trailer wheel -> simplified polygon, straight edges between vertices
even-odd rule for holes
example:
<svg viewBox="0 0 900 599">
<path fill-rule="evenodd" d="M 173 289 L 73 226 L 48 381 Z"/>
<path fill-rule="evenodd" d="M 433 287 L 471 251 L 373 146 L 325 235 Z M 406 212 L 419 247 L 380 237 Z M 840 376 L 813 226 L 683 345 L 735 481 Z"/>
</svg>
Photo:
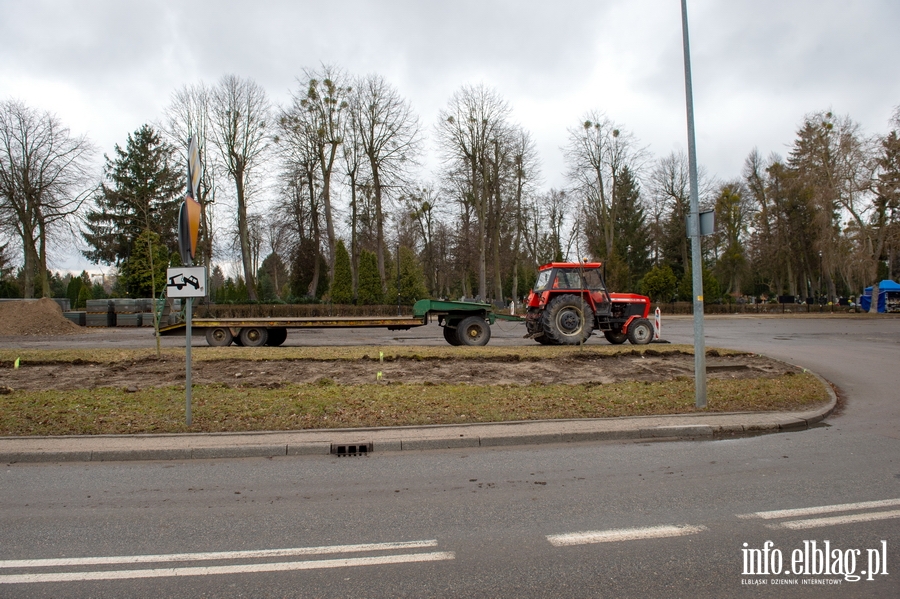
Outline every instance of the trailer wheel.
<svg viewBox="0 0 900 599">
<path fill-rule="evenodd" d="M 443 336 L 448 343 L 453 346 L 457 346 L 461 345 L 457 333 L 457 328 L 449 326 L 445 324 L 442 328 L 443 332 Z"/>
<path fill-rule="evenodd" d="M 268 331 L 266 328 L 258 327 L 248 327 L 246 328 L 242 328 L 239 334 L 241 345 L 249 347 L 256 347 L 265 345 L 268 337 Z"/>
<path fill-rule="evenodd" d="M 462 320 L 457 327 L 456 331 L 458 340 L 460 345 L 475 346 L 483 346 L 487 344 L 491 336 L 490 324 L 482 318 L 478 316 L 471 316 Z"/>
<path fill-rule="evenodd" d="M 275 347 L 282 345 L 285 341 L 287 337 L 287 328 L 283 327 L 273 327 L 267 329 L 268 333 L 265 345 Z"/>
<path fill-rule="evenodd" d="M 233 341 L 233 336 L 229 328 L 225 327 L 217 327 L 213 328 L 207 329 L 205 334 L 208 346 L 219 347 L 229 346 Z"/>
<path fill-rule="evenodd" d="M 622 333 L 620 329 L 619 331 L 605 331 L 604 335 L 608 342 L 615 345 L 623 344 L 628 339 L 628 335 L 626 333 Z"/>
<path fill-rule="evenodd" d="M 568 294 L 558 296 L 552 300 L 545 310 L 542 316 L 542 325 L 545 337 L 549 337 L 555 344 L 566 345 L 577 345 L 585 342 L 590 336 L 593 330 L 593 315 L 589 306 L 580 296 Z"/>
<path fill-rule="evenodd" d="M 643 319 L 637 319 L 629 325 L 627 335 L 630 342 L 635 345 L 643 345 L 648 344 L 653 340 L 654 334 L 654 327 L 649 320 Z"/>
</svg>

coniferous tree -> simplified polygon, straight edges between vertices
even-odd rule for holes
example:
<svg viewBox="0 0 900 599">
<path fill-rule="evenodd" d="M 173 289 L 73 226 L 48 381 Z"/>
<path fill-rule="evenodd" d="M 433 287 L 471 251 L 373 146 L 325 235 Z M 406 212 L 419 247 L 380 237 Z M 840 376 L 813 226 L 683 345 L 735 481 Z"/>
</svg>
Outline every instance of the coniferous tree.
<svg viewBox="0 0 900 599">
<path fill-rule="evenodd" d="M 412 250 L 402 245 L 399 249 L 400 262 L 399 265 L 400 270 L 399 277 L 395 277 L 398 288 L 395 294 L 398 298 L 400 303 L 404 305 L 410 305 L 420 299 L 428 298 L 428 293 L 426 289 L 425 277 L 420 263 Z"/>
<path fill-rule="evenodd" d="M 631 291 L 637 289 L 637 284 L 650 267 L 650 238 L 643 207 L 640 200 L 640 188 L 630 168 L 624 166 L 616 182 L 617 189 L 615 195 L 618 205 L 615 214 L 615 225 L 616 235 L 614 243 L 614 254 L 625 267 L 618 281 L 608 283 L 610 288 L 620 291 Z"/>
<path fill-rule="evenodd" d="M 381 284 L 381 279 L 378 271 L 377 262 L 377 258 L 374 252 L 363 250 L 360 256 L 359 279 L 359 283 L 357 299 L 358 304 L 365 305 L 379 305 L 384 303 L 384 295 Z"/>
<path fill-rule="evenodd" d="M 133 252 L 122 265 L 118 279 L 120 290 L 130 297 L 153 297 L 154 293 L 165 288 L 166 280 L 166 271 L 169 264 L 170 254 L 169 250 L 161 245 L 158 234 L 148 229 L 142 232 L 135 241 Z"/>
<path fill-rule="evenodd" d="M 338 240 L 336 245 L 335 266 L 334 278 L 331 285 L 330 296 L 331 302 L 335 304 L 351 304 L 353 300 L 352 277 L 350 257 L 349 253 L 343 240 Z"/>
<path fill-rule="evenodd" d="M 109 264 L 128 270 L 127 263 L 135 252 L 136 239 L 145 231 L 149 230 L 156 236 L 158 245 L 168 252 L 177 252 L 177 220 L 184 183 L 183 173 L 177 165 L 174 148 L 162 140 L 158 133 L 148 125 L 144 125 L 133 134 L 129 134 L 125 149 L 115 145 L 115 158 L 106 157 L 105 180 L 95 200 L 95 208 L 87 213 L 86 229 L 82 235 L 92 248 L 83 254 L 92 261 Z M 150 254 L 149 248 L 142 248 L 146 255 Z"/>
<path fill-rule="evenodd" d="M 275 252 L 271 252 L 263 261 L 257 273 L 258 292 L 259 300 L 265 302 L 270 302 L 282 299 L 282 288 L 288 283 L 287 269 L 280 255 Z"/>
<path fill-rule="evenodd" d="M 674 299 L 678 283 L 677 279 L 671 268 L 667 265 L 657 265 L 650 269 L 641 280 L 639 287 L 641 293 L 650 297 L 652 301 L 658 302 L 667 302 Z"/>
</svg>

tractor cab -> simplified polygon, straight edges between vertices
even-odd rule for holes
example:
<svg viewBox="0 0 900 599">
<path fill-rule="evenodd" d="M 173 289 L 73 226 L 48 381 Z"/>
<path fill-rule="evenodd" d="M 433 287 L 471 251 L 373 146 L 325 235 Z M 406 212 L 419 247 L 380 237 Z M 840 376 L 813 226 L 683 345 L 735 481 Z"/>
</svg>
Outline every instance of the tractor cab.
<svg viewBox="0 0 900 599">
<path fill-rule="evenodd" d="M 587 262 L 583 263 L 550 263 L 540 267 L 537 280 L 528 299 L 528 307 L 538 307 L 549 303 L 552 295 L 562 292 L 582 294 L 593 310 L 602 309 L 609 304 L 609 298 L 601 272 L 602 263 L 597 262 Z"/>
</svg>

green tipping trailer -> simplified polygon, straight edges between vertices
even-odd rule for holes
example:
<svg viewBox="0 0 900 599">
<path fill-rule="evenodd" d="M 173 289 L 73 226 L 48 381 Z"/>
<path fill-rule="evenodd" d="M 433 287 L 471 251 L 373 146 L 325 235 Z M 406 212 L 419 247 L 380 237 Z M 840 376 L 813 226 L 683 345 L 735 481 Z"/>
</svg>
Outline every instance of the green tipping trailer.
<svg viewBox="0 0 900 599">
<path fill-rule="evenodd" d="M 386 328 L 390 330 L 406 330 L 428 324 L 433 318 L 437 318 L 446 341 L 452 345 L 484 346 L 489 342 L 491 334 L 490 326 L 498 319 L 513 321 L 524 321 L 521 317 L 495 312 L 492 305 L 487 303 L 433 300 L 425 299 L 414 303 L 412 316 L 364 317 L 206 318 L 191 318 L 192 329 L 204 329 L 207 342 L 210 346 L 227 346 L 233 343 L 245 346 L 280 346 L 286 339 L 288 328 Z M 183 334 L 185 322 L 159 328 L 161 335 Z"/>
</svg>

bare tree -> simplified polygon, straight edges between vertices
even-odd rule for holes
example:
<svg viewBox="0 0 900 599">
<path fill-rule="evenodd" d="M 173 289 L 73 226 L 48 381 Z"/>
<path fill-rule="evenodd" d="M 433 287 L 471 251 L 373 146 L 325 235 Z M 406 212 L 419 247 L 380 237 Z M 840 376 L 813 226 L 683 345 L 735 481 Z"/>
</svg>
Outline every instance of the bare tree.
<svg viewBox="0 0 900 599">
<path fill-rule="evenodd" d="M 565 191 L 550 189 L 541 200 L 547 225 L 547 230 L 543 235 L 543 240 L 540 250 L 542 255 L 539 259 L 540 262 L 551 261 L 562 261 L 567 259 L 570 252 L 575 230 L 566 231 L 569 214 L 571 210 L 571 200 Z"/>
<path fill-rule="evenodd" d="M 509 106 L 496 92 L 481 86 L 464 86 L 453 95 L 447 109 L 440 111 L 437 129 L 438 140 L 441 150 L 448 163 L 445 177 L 457 180 L 458 201 L 471 207 L 477 222 L 476 242 L 478 251 L 478 295 L 484 299 L 487 294 L 487 256 L 488 222 L 493 194 L 491 176 L 491 159 L 508 130 Z M 494 155 L 494 165 L 498 164 Z"/>
<path fill-rule="evenodd" d="M 650 225 L 654 238 L 653 254 L 661 260 L 679 264 L 682 268 L 689 269 L 691 261 L 687 239 L 686 218 L 690 211 L 689 182 L 687 156 L 682 152 L 674 152 L 657 160 L 650 174 L 649 186 L 651 197 L 651 221 Z M 704 170 L 701 166 L 698 170 L 698 184 L 701 204 L 707 204 L 707 199 L 711 191 L 711 185 Z"/>
<path fill-rule="evenodd" d="M 210 111 L 212 139 L 221 159 L 221 168 L 234 181 L 237 207 L 237 230 L 244 277 L 250 300 L 258 300 L 254 275 L 248 217 L 248 193 L 251 174 L 261 161 L 268 146 L 268 121 L 270 117 L 270 106 L 265 90 L 253 81 L 227 74 L 212 91 Z"/>
<path fill-rule="evenodd" d="M 358 92 L 350 95 L 350 104 L 345 136 L 341 153 L 345 177 L 350 190 L 350 212 L 349 216 L 350 236 L 351 284 L 353 298 L 357 298 L 359 259 L 360 253 L 359 236 L 361 191 L 368 183 L 369 174 L 365 167 L 367 162 L 363 144 L 360 122 L 361 117 L 360 96 Z"/>
<path fill-rule="evenodd" d="M 601 113 L 595 111 L 586 114 L 580 126 L 569 129 L 569 141 L 564 152 L 569 169 L 569 177 L 573 184 L 575 192 L 581 196 L 587 226 L 586 231 L 589 249 L 599 257 L 609 260 L 613 256 L 617 232 L 616 227 L 619 212 L 618 183 L 624 169 L 628 168 L 635 172 L 643 159 L 644 151 L 637 147 L 634 137 Z"/>
<path fill-rule="evenodd" d="M 306 156 L 313 150 L 319 171 L 321 201 L 324 213 L 328 246 L 329 277 L 333 281 L 336 244 L 336 238 L 331 194 L 332 176 L 339 149 L 345 134 L 345 115 L 349 105 L 348 96 L 352 89 L 345 81 L 345 75 L 333 66 L 323 66 L 322 72 L 304 71 L 304 79 L 300 81 L 300 90 L 293 96 L 292 105 L 280 115 L 279 124 L 285 143 L 293 148 L 291 152 Z"/>
<path fill-rule="evenodd" d="M 417 119 L 406 100 L 379 75 L 371 75 L 359 80 L 356 90 L 356 97 L 352 105 L 354 114 L 351 120 L 368 163 L 372 186 L 376 223 L 376 254 L 383 290 L 387 290 L 384 249 L 384 216 L 385 190 L 390 188 L 397 189 L 407 181 L 408 170 L 416 161 L 419 148 L 418 134 L 419 128 Z"/>
<path fill-rule="evenodd" d="M 514 131 L 511 141 L 513 163 L 511 199 L 510 203 L 514 216 L 514 229 L 512 253 L 513 257 L 511 296 L 515 301 L 519 295 L 518 283 L 521 253 L 526 225 L 526 217 L 525 212 L 527 198 L 532 195 L 534 188 L 540 177 L 540 168 L 534 143 L 529 133 L 523 129 L 518 128 Z"/>
<path fill-rule="evenodd" d="M 798 133 L 788 160 L 788 165 L 800 185 L 810 194 L 817 237 L 814 249 L 818 252 L 820 264 L 817 270 L 812 264 L 807 267 L 808 280 L 816 270 L 824 276 L 828 297 L 837 297 L 835 276 L 844 270 L 843 278 L 852 287 L 873 280 L 876 274 L 876 264 L 883 247 L 882 228 L 871 224 L 870 215 L 875 209 L 873 186 L 877 166 L 875 141 L 862 135 L 859 125 L 846 116 L 842 118 L 827 111 L 807 115 Z M 849 216 L 849 225 L 845 230 L 841 225 L 842 216 Z M 855 273 L 846 267 L 853 263 L 859 264 Z M 852 241 L 852 249 L 847 247 L 846 241 Z"/>
<path fill-rule="evenodd" d="M 46 297 L 51 294 L 47 269 L 48 247 L 53 229 L 66 226 L 70 217 L 78 211 L 91 190 L 88 186 L 88 165 L 93 149 L 85 137 L 73 137 L 54 115 L 47 112 L 39 112 L 17 101 L 10 100 L 0 104 L 0 227 L 11 229 L 21 242 L 24 260 L 24 296 L 30 298 L 35 296 L 35 276 L 39 277 L 42 284 L 41 294 Z"/>
<path fill-rule="evenodd" d="M 297 131 L 293 126 L 285 127 L 283 117 L 279 123 L 279 128 L 287 137 L 276 137 L 284 164 L 284 169 L 281 175 L 282 190 L 276 210 L 285 216 L 284 227 L 281 232 L 292 259 L 292 279 L 297 286 L 293 291 L 299 296 L 317 297 L 321 254 L 321 184 L 319 176 L 318 150 L 313 138 L 303 135 L 292 137 Z M 307 278 L 306 289 L 299 288 Z"/>
<path fill-rule="evenodd" d="M 436 213 L 436 206 L 441 200 L 431 186 L 425 186 L 404 197 L 404 207 L 415 225 L 418 237 L 423 245 L 421 254 L 426 278 L 432 296 L 438 296 L 442 291 L 441 287 L 440 266 L 443 261 L 439 259 L 436 237 L 439 231 L 439 224 Z"/>
</svg>

